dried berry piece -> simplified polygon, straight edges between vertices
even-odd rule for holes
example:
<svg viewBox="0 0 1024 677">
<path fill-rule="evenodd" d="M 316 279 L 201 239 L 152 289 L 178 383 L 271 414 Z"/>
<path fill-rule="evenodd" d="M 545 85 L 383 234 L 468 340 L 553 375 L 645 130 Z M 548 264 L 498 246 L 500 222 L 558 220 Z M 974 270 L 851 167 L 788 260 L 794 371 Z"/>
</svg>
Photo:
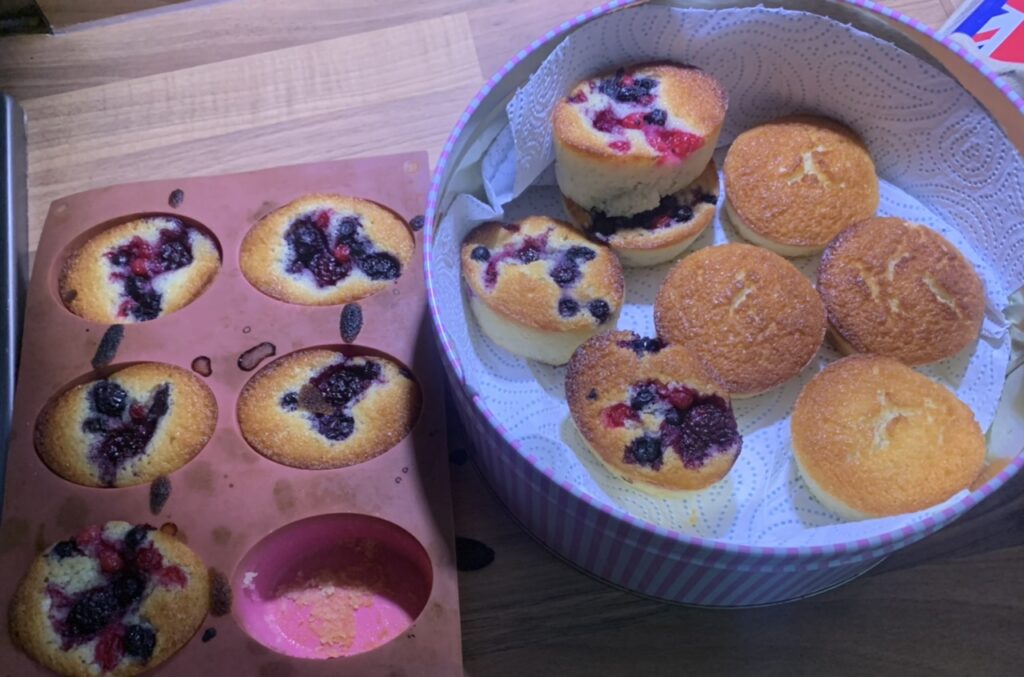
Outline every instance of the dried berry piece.
<svg viewBox="0 0 1024 677">
<path fill-rule="evenodd" d="M 240 355 L 237 362 L 238 368 L 244 371 L 250 371 L 256 368 L 263 360 L 276 354 L 276 346 L 270 342 L 263 342 L 246 351 Z"/>
<path fill-rule="evenodd" d="M 347 343 L 351 343 L 355 341 L 362 328 L 363 320 L 363 316 L 361 306 L 357 303 L 349 303 L 344 306 L 341 312 L 339 326 L 341 336 L 343 341 Z"/>
<path fill-rule="evenodd" d="M 229 581 L 223 572 L 215 568 L 209 568 L 210 586 L 210 614 L 216 617 L 227 615 L 231 610 L 233 596 Z"/>
<path fill-rule="evenodd" d="M 123 325 L 111 325 L 105 332 L 96 350 L 91 362 L 93 368 L 96 369 L 109 365 L 115 357 L 124 336 L 124 329 Z"/>
<path fill-rule="evenodd" d="M 478 245 L 470 252 L 470 258 L 474 260 L 483 262 L 489 260 L 490 256 L 490 252 L 486 246 Z"/>
<path fill-rule="evenodd" d="M 209 642 L 217 636 L 217 632 L 216 628 L 210 627 L 203 632 L 201 638 L 201 642 L 205 643 Z"/>
<path fill-rule="evenodd" d="M 173 208 L 177 208 L 183 203 L 185 195 L 183 190 L 179 188 L 172 191 L 169 196 L 168 200 L 168 204 Z"/>
<path fill-rule="evenodd" d="M 192 370 L 204 377 L 208 377 L 212 375 L 212 364 L 211 359 L 207 356 L 197 356 L 191 363 Z"/>
<path fill-rule="evenodd" d="M 166 504 L 171 494 L 172 486 L 170 480 L 165 476 L 160 476 L 151 483 L 149 500 L 151 513 L 155 515 L 159 514 Z"/>
<path fill-rule="evenodd" d="M 456 537 L 456 562 L 458 571 L 473 571 L 481 569 L 491 564 L 495 558 L 495 553 L 493 549 L 481 542 L 470 538 Z"/>
<path fill-rule="evenodd" d="M 412 218 L 410 222 L 410 226 L 413 231 L 417 231 L 422 230 L 425 224 L 425 220 L 423 215 L 417 215 Z"/>
</svg>

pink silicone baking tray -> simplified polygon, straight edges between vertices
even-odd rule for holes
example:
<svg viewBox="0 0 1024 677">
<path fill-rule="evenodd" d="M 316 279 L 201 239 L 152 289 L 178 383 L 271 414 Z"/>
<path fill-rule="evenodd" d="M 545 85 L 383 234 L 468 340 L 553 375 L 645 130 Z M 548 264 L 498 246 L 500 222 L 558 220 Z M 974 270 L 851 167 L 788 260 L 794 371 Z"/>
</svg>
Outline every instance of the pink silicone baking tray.
<svg viewBox="0 0 1024 677">
<path fill-rule="evenodd" d="M 410 220 L 426 202 L 428 170 L 426 153 L 409 154 L 287 167 L 226 176 L 149 182 L 111 187 L 67 197 L 52 204 L 42 233 L 29 290 L 0 534 L 0 596 L 6 603 L 35 554 L 89 525 L 116 519 L 159 526 L 172 521 L 183 540 L 232 582 L 234 602 L 231 614 L 208 618 L 191 642 L 151 674 L 330 675 L 461 675 L 461 646 L 441 379 L 426 312 L 420 234 L 416 234 L 417 250 L 395 286 L 362 301 L 363 329 L 348 350 L 386 353 L 412 369 L 423 393 L 423 408 L 415 428 L 400 444 L 375 459 L 350 468 L 311 471 L 285 467 L 263 457 L 247 445 L 236 422 L 236 397 L 249 378 L 276 357 L 249 373 L 236 366 L 240 354 L 263 341 L 275 344 L 277 358 L 304 347 L 343 346 L 339 332 L 340 306 L 308 307 L 286 304 L 263 295 L 248 284 L 238 268 L 239 246 L 247 230 L 269 210 L 310 192 L 337 192 L 375 200 Z M 150 485 L 119 489 L 88 489 L 63 480 L 44 465 L 33 448 L 34 421 L 46 402 L 70 383 L 95 374 L 90 362 L 107 327 L 71 315 L 58 300 L 56 281 L 63 260 L 84 233 L 145 213 L 172 214 L 202 224 L 219 239 L 223 266 L 211 286 L 187 308 L 150 322 L 126 325 L 124 338 L 110 368 L 141 361 L 165 362 L 188 369 L 196 356 L 209 356 L 213 371 L 204 381 L 213 389 L 219 408 L 217 430 L 207 446 L 187 465 L 170 475 L 172 494 L 159 515 L 150 513 Z M 352 636 L 351 655 L 327 659 L 298 657 L 316 654 L 297 634 L 284 641 L 266 623 L 268 608 L 253 591 L 273 596 L 274 581 L 332 568 L 374 572 L 402 583 L 369 595 L 353 593 L 353 617 L 339 621 Z M 0 672 L 17 677 L 44 672 L 0 633 Z M 177 208 L 169 206 L 169 195 L 180 188 L 185 198 Z M 200 637 L 211 626 L 218 634 L 206 643 Z"/>
</svg>

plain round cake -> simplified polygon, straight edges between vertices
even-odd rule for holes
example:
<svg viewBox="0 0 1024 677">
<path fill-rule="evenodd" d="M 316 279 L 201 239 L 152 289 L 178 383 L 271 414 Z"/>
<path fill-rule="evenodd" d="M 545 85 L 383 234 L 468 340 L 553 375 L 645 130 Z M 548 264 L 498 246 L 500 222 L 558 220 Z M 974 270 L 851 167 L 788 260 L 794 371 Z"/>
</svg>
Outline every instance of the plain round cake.
<svg viewBox="0 0 1024 677">
<path fill-rule="evenodd" d="M 727 393 L 717 384 L 699 358 L 680 344 L 665 344 L 657 338 L 643 338 L 632 332 L 618 331 L 601 333 L 581 346 L 569 363 L 566 375 L 566 395 L 573 421 L 592 454 L 614 474 L 639 489 L 656 495 L 704 488 L 722 479 L 729 472 L 741 451 L 742 442 Z"/>
<path fill-rule="evenodd" d="M 818 290 L 825 304 L 832 338 L 843 353 L 870 353 L 890 356 L 910 365 L 921 365 L 953 356 L 978 338 L 985 312 L 984 287 L 973 266 L 950 242 L 929 228 L 897 218 L 874 217 L 847 228 L 825 250 L 818 272 Z"/>
<path fill-rule="evenodd" d="M 588 239 L 568 224 L 548 217 L 534 216 L 515 223 L 487 223 L 476 228 L 468 234 L 461 247 L 462 273 L 469 290 L 469 304 L 484 333 L 498 345 L 515 354 L 552 365 L 565 364 L 579 345 L 599 331 L 614 328 L 623 302 L 624 280 L 620 263 L 608 248 Z"/>
<path fill-rule="evenodd" d="M 77 677 L 104 675 L 123 677 L 139 674 L 164 662 L 189 641 L 207 615 L 210 593 L 209 575 L 201 559 L 180 541 L 147 525 L 133 526 L 125 522 L 115 521 L 85 529 L 76 536 L 50 546 L 36 557 L 11 600 L 10 629 L 12 640 L 39 664 L 57 673 Z"/>
<path fill-rule="evenodd" d="M 565 206 L 571 220 L 586 233 L 610 246 L 625 267 L 644 267 L 657 265 L 679 257 L 713 221 L 719 192 L 717 167 L 712 159 L 696 180 L 675 193 L 665 196 L 654 209 L 628 216 L 612 217 L 600 211 L 587 210 L 565 197 Z"/>
<path fill-rule="evenodd" d="M 746 397 L 765 392 L 796 376 L 814 358 L 823 340 L 826 326 L 824 307 L 812 284 L 789 261 L 766 249 L 742 243 L 733 243 L 699 250 L 687 256 L 672 268 L 659 291 L 655 305 L 655 322 L 659 336 L 670 342 L 684 344 L 707 362 L 732 397 Z"/>
<path fill-rule="evenodd" d="M 346 467 L 367 461 L 386 452 L 406 436 L 418 418 L 421 402 L 420 390 L 411 373 L 403 366 L 388 358 L 376 355 L 348 355 L 331 349 L 306 349 L 279 358 L 261 370 L 245 385 L 239 398 L 237 413 L 242 434 L 254 449 L 271 460 L 293 467 L 317 469 Z"/>
<path fill-rule="evenodd" d="M 183 466 L 201 451 L 215 431 L 218 413 L 217 403 L 211 390 L 195 376 L 184 369 L 161 363 L 139 363 L 120 369 L 104 378 L 75 386 L 55 397 L 36 420 L 35 437 L 36 450 L 48 467 L 63 478 L 81 485 L 96 487 L 121 487 L 150 482 Z"/>
<path fill-rule="evenodd" d="M 727 95 L 719 82 L 711 75 L 694 67 L 665 63 L 636 65 L 580 82 L 555 106 L 553 124 L 557 182 L 563 194 L 586 210 L 598 210 L 610 216 L 628 216 L 656 208 L 663 197 L 676 193 L 697 179 L 711 160 L 727 110 Z"/>
<path fill-rule="evenodd" d="M 799 116 L 784 118 L 755 127 L 740 134 L 727 151 L 723 169 L 726 198 L 725 211 L 730 222 L 745 239 L 786 256 L 803 256 L 818 253 L 843 229 L 875 214 L 879 204 L 879 183 L 873 162 L 865 145 L 853 131 L 834 121 L 823 118 Z"/>
<path fill-rule="evenodd" d="M 804 388 L 796 402 L 791 421 L 792 440 L 796 461 L 806 484 L 823 505 L 847 519 L 861 519 L 909 513 L 933 506 L 968 488 L 982 469 L 986 452 L 984 436 L 970 409 L 946 388 L 889 357 L 858 355 L 840 359 L 815 376 Z"/>
<path fill-rule="evenodd" d="M 59 297 L 70 311 L 87 320 L 110 324 L 149 321 L 180 309 L 193 301 L 211 284 L 220 267 L 221 259 L 217 245 L 203 230 L 170 216 L 152 216 L 132 220 L 106 229 L 89 239 L 69 256 L 59 278 Z"/>
<path fill-rule="evenodd" d="M 354 301 L 381 291 L 396 282 L 411 259 L 415 244 L 409 226 L 393 212 L 375 203 L 358 198 L 315 193 L 293 201 L 263 217 L 246 235 L 242 243 L 240 265 L 245 278 L 264 294 L 289 303 L 305 305 L 334 305 Z"/>
</svg>

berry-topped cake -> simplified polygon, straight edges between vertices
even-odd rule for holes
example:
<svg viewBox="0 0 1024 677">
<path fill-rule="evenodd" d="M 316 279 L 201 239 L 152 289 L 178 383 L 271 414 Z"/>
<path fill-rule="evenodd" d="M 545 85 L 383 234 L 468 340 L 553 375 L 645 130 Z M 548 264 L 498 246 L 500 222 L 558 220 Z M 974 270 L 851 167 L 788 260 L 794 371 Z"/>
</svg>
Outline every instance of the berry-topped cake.
<svg viewBox="0 0 1024 677">
<path fill-rule="evenodd" d="M 566 209 L 572 221 L 597 240 L 607 243 L 617 255 L 624 266 L 633 267 L 654 266 L 671 260 L 683 253 L 714 219 L 719 193 L 718 173 L 715 163 L 712 159 L 697 179 L 691 184 L 672 194 L 664 196 L 655 208 L 627 216 L 610 216 L 598 210 L 585 210 L 570 199 L 565 198 Z"/>
<path fill-rule="evenodd" d="M 680 344 L 666 344 L 656 338 L 645 338 L 628 331 L 605 332 L 584 343 L 571 358 L 566 375 L 566 393 L 572 419 L 591 451 L 611 472 L 640 489 L 653 494 L 702 489 L 724 478 L 740 454 L 742 441 L 728 396 L 698 357 Z"/>
<path fill-rule="evenodd" d="M 397 281 L 413 254 L 414 240 L 408 225 L 393 212 L 375 203 L 362 199 L 337 195 L 317 194 L 300 198 L 264 216 L 247 234 L 242 243 L 240 265 L 245 278 L 263 293 L 286 302 L 305 305 L 333 305 L 357 300 L 378 292 Z"/>
<path fill-rule="evenodd" d="M 257 451 L 270 459 L 289 466 L 314 469 L 345 467 L 366 461 L 386 452 L 406 436 L 417 420 L 421 404 L 420 390 L 411 373 L 403 366 L 388 358 L 376 355 L 349 355 L 330 349 L 307 349 L 279 358 L 257 373 L 244 387 L 238 402 L 238 419 L 243 436 Z"/>
<path fill-rule="evenodd" d="M 219 248 L 204 231 L 172 216 L 152 216 L 133 220 L 105 230 L 91 238 L 68 258 L 59 280 L 60 298 L 70 311 L 88 320 L 105 323 L 131 323 L 152 320 L 180 309 L 194 300 L 209 286 L 219 269 L 221 261 Z"/>
<path fill-rule="evenodd" d="M 208 387 L 187 370 L 161 363 L 140 363 L 123 368 L 102 379 L 78 385 L 60 394 L 49 403 L 38 418 L 35 431 L 35 444 L 40 457 L 57 474 L 75 483 L 96 487 L 121 487 L 150 482 L 181 467 L 201 451 L 215 430 L 218 410 L 214 395 Z"/>
<path fill-rule="evenodd" d="M 728 95 L 712 75 L 694 67 L 663 63 L 638 65 L 580 82 L 555 107 L 553 117 L 557 180 L 562 193 L 585 210 L 597 210 L 609 216 L 629 216 L 657 208 L 664 197 L 675 194 L 697 179 L 711 160 L 726 113 Z"/>
<path fill-rule="evenodd" d="M 623 302 L 624 282 L 620 263 L 608 248 L 589 239 L 566 223 L 543 216 L 533 216 L 516 223 L 486 223 L 471 231 L 463 242 L 461 252 L 462 274 L 468 285 L 470 306 L 484 333 L 496 343 L 512 353 L 553 365 L 565 364 L 578 346 L 597 332 L 614 328 Z"/>
<path fill-rule="evenodd" d="M 205 618 L 209 604 L 209 575 L 199 557 L 180 541 L 149 526 L 115 521 L 87 528 L 76 536 L 52 545 L 37 556 L 13 597 L 10 610 L 10 630 L 13 641 L 40 664 L 62 675 L 124 677 L 141 673 L 165 661 L 189 641 Z"/>
</svg>

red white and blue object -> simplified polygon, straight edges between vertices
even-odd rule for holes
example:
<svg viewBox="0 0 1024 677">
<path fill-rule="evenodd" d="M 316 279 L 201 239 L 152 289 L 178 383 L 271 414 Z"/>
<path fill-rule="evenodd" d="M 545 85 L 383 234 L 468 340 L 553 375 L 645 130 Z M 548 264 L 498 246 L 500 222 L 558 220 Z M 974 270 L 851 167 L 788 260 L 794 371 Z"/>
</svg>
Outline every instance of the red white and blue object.
<svg viewBox="0 0 1024 677">
<path fill-rule="evenodd" d="M 1024 69 L 1024 0 L 982 0 L 969 9 L 959 11 L 947 28 L 951 33 L 968 38 L 979 55 L 992 61 L 1018 69 Z"/>
</svg>

